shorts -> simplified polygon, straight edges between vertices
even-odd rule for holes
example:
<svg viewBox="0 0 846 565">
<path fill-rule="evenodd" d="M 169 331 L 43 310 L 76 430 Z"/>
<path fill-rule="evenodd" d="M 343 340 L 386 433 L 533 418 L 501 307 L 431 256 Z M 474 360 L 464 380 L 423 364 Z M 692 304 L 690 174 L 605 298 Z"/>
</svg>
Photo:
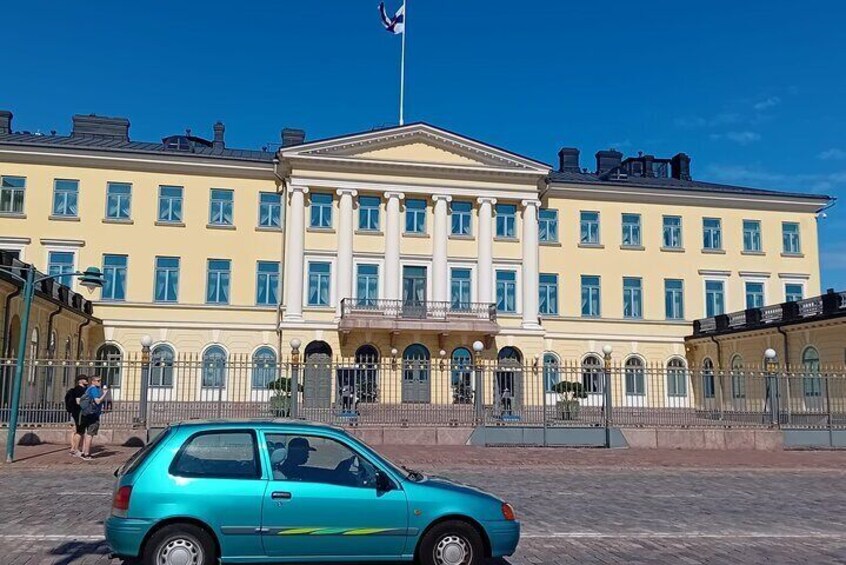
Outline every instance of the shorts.
<svg viewBox="0 0 846 565">
<path fill-rule="evenodd" d="M 84 416 L 84 415 L 80 417 L 80 421 L 78 429 L 82 429 L 84 433 L 90 436 L 96 436 L 99 430 L 100 425 L 99 416 Z"/>
<path fill-rule="evenodd" d="M 85 428 L 82 423 L 82 418 L 81 414 L 77 413 L 78 414 L 72 414 L 71 417 L 72 424 L 74 428 L 75 433 L 82 436 L 85 432 Z"/>
</svg>

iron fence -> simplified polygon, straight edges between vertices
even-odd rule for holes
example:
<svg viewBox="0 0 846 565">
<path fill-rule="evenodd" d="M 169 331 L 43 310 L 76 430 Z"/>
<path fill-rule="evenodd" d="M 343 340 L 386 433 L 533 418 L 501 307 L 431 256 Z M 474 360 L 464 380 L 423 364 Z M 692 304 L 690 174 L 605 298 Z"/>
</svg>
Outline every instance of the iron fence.
<svg viewBox="0 0 846 565">
<path fill-rule="evenodd" d="M 79 375 L 99 375 L 111 389 L 102 419 L 104 427 L 161 426 L 173 421 L 198 418 L 297 417 L 340 425 L 373 426 L 472 426 L 476 425 L 574 427 L 614 425 L 624 427 L 749 427 L 846 428 L 846 369 L 809 371 L 748 369 L 728 371 L 686 369 L 680 361 L 666 366 L 581 364 L 522 364 L 492 361 L 406 360 L 350 361 L 326 358 L 302 362 L 270 358 L 184 356 L 177 358 L 129 356 L 120 359 L 83 361 L 29 360 L 25 363 L 19 421 L 22 427 L 66 425 L 69 419 L 62 399 Z M 0 426 L 8 422 L 15 360 L 0 360 Z"/>
</svg>

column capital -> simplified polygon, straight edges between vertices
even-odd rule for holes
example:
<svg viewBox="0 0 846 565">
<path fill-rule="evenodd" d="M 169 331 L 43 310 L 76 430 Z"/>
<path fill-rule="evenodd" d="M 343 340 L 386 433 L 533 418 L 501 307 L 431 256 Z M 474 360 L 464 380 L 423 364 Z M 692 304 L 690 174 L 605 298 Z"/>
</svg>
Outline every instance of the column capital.
<svg viewBox="0 0 846 565">
<path fill-rule="evenodd" d="M 477 203 L 482 204 L 487 203 L 493 205 L 497 204 L 497 199 L 492 197 L 480 197 L 477 199 Z"/>
<path fill-rule="evenodd" d="M 357 197 L 358 193 L 356 189 L 344 188 L 340 188 L 336 190 L 336 194 L 340 196 L 344 196 L 348 195 L 352 197 Z"/>
<path fill-rule="evenodd" d="M 528 207 L 532 206 L 539 207 L 541 203 L 540 200 L 536 199 L 525 199 L 521 201 L 521 203 L 523 207 Z"/>
<path fill-rule="evenodd" d="M 385 192 L 384 195 L 386 199 L 394 199 L 402 200 L 405 198 L 405 194 L 400 192 Z"/>
<path fill-rule="evenodd" d="M 436 194 L 432 196 L 432 200 L 436 202 L 440 200 L 443 200 L 449 203 L 450 202 L 452 201 L 452 196 L 448 195 L 440 194 Z"/>
<path fill-rule="evenodd" d="M 309 188 L 307 186 L 303 185 L 295 185 L 291 184 L 293 185 L 288 185 L 288 194 L 292 194 L 296 192 L 300 192 L 304 194 L 306 194 L 309 192 Z"/>
</svg>

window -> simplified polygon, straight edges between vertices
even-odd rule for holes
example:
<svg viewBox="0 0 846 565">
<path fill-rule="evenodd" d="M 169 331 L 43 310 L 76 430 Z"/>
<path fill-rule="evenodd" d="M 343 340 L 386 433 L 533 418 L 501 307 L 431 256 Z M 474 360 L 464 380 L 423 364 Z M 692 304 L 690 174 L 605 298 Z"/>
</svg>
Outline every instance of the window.
<svg viewBox="0 0 846 565">
<path fill-rule="evenodd" d="M 103 384 L 113 388 L 119 388 L 121 385 L 121 376 L 122 356 L 119 348 L 115 344 L 108 343 L 101 346 L 96 353 L 97 364 L 96 375 L 102 378 Z"/>
<path fill-rule="evenodd" d="M 454 350 L 451 357 L 451 378 L 454 402 L 458 404 L 467 404 L 472 402 L 473 398 L 473 369 L 472 356 L 468 348 L 460 347 Z"/>
<path fill-rule="evenodd" d="M 764 306 L 764 284 L 759 282 L 746 282 L 745 286 L 746 304 L 746 309 L 755 308 L 759 308 Z"/>
<path fill-rule="evenodd" d="M 406 203 L 406 233 L 419 234 L 426 234 L 426 200 L 410 199 Z"/>
<path fill-rule="evenodd" d="M 230 272 L 230 260 L 209 259 L 207 265 L 208 269 L 207 284 L 207 303 L 212 304 L 229 304 Z"/>
<path fill-rule="evenodd" d="M 543 357 L 543 375 L 545 391 L 548 392 L 553 392 L 554 388 L 560 381 L 560 365 L 558 357 L 552 353 L 545 353 Z"/>
<path fill-rule="evenodd" d="M 642 303 L 642 280 L 638 278 L 623 277 L 623 312 L 624 318 L 643 318 Z"/>
<path fill-rule="evenodd" d="M 587 212 L 583 211 L 580 215 L 580 244 L 597 245 L 600 243 L 599 224 L 599 212 Z"/>
<path fill-rule="evenodd" d="M 643 362 L 639 357 L 631 357 L 625 361 L 625 391 L 627 396 L 645 396 L 645 376 Z"/>
<path fill-rule="evenodd" d="M 667 319 L 672 320 L 679 320 L 684 319 L 684 305 L 683 280 L 679 279 L 665 279 L 665 314 Z"/>
<path fill-rule="evenodd" d="M 732 398 L 737 399 L 746 399 L 746 382 L 743 370 L 743 363 L 742 359 L 739 355 L 735 355 L 731 360 L 731 380 Z"/>
<path fill-rule="evenodd" d="M 725 310 L 724 283 L 723 281 L 710 280 L 705 282 L 705 287 L 706 317 L 712 317 L 723 314 Z"/>
<path fill-rule="evenodd" d="M 595 355 L 588 355 L 582 362 L 582 382 L 585 393 L 602 394 L 604 391 L 604 373 L 601 359 Z"/>
<path fill-rule="evenodd" d="M 786 283 L 785 286 L 785 302 L 793 302 L 801 300 L 804 298 L 804 289 L 802 284 L 794 283 Z"/>
<path fill-rule="evenodd" d="M 789 254 L 797 254 L 801 253 L 800 240 L 799 224 L 794 222 L 785 222 L 782 224 L 783 240 L 783 252 Z"/>
<path fill-rule="evenodd" d="M 813 347 L 808 347 L 803 351 L 802 358 L 803 371 L 805 374 L 803 381 L 803 392 L 805 397 L 821 397 L 823 384 L 820 375 L 820 357 L 818 351 Z"/>
<path fill-rule="evenodd" d="M 0 179 L 0 213 L 23 213 L 24 201 L 24 196 L 26 180 L 24 177 L 2 176 Z"/>
<path fill-rule="evenodd" d="M 281 228 L 281 207 L 282 209 L 281 195 L 277 193 L 265 192 L 260 192 L 259 199 L 259 227 L 272 228 Z"/>
<path fill-rule="evenodd" d="M 682 249 L 682 218 L 679 216 L 663 216 L 663 247 L 671 249 Z"/>
<path fill-rule="evenodd" d="M 202 372 L 202 387 L 207 388 L 224 388 L 226 385 L 226 353 L 223 348 L 217 345 L 213 345 L 204 352 L 202 358 L 203 363 Z"/>
<path fill-rule="evenodd" d="M 539 235 L 539 242 L 558 242 L 558 210 L 541 208 L 538 213 Z"/>
<path fill-rule="evenodd" d="M 451 282 L 450 280 L 451 294 L 451 309 L 456 310 L 469 309 L 471 301 L 471 270 L 468 268 L 452 268 L 450 272 Z"/>
<path fill-rule="evenodd" d="M 164 388 L 169 388 L 173 386 L 173 370 L 175 356 L 172 347 L 162 344 L 154 347 L 151 352 L 150 357 L 150 370 L 149 383 L 151 387 Z"/>
<path fill-rule="evenodd" d="M 761 223 L 757 220 L 743 220 L 743 250 L 746 252 L 761 252 L 762 248 L 761 239 Z"/>
<path fill-rule="evenodd" d="M 275 261 L 259 261 L 257 264 L 257 283 L 256 300 L 257 305 L 274 306 L 279 305 L 279 291 L 280 263 Z"/>
<path fill-rule="evenodd" d="M 357 267 L 357 302 L 359 306 L 376 306 L 379 297 L 378 270 L 378 265 L 372 264 L 359 264 Z"/>
<path fill-rule="evenodd" d="M 269 385 L 275 381 L 277 377 L 277 366 L 276 353 L 269 347 L 265 346 L 260 348 L 253 354 L 252 373 L 251 380 L 253 389 L 267 389 Z"/>
<path fill-rule="evenodd" d="M 209 221 L 210 225 L 225 226 L 233 226 L 233 211 L 234 191 L 225 189 L 211 189 L 210 198 L 210 216 Z"/>
<path fill-rule="evenodd" d="M 265 436 L 268 445 L 273 476 L 274 481 L 292 481 L 355 488 L 375 489 L 376 468 L 359 454 L 346 445 L 334 439 L 321 437 L 273 433 L 269 433 Z"/>
<path fill-rule="evenodd" d="M 508 204 L 496 204 L 496 237 L 501 238 L 516 238 L 516 205 Z"/>
<path fill-rule="evenodd" d="M 582 317 L 600 317 L 600 276 L 581 275 L 581 311 Z"/>
<path fill-rule="evenodd" d="M 703 362 L 702 372 L 703 388 L 703 394 L 705 398 L 715 398 L 716 389 L 713 362 L 710 358 L 706 358 Z"/>
<path fill-rule="evenodd" d="M 221 431 L 219 432 L 202 432 L 191 437 L 178 452 L 170 468 L 170 474 L 177 476 L 230 479 L 258 479 L 261 475 L 256 440 L 253 432 L 243 431 Z"/>
<path fill-rule="evenodd" d="M 181 223 L 183 219 L 183 187 L 179 186 L 159 186 L 158 222 Z"/>
<path fill-rule="evenodd" d="M 67 286 L 71 286 L 72 278 L 70 274 L 75 272 L 74 261 L 75 257 L 73 252 L 59 251 L 50 251 L 48 255 L 48 273 L 50 276 L 57 275 L 67 275 L 55 279 L 61 284 Z"/>
<path fill-rule="evenodd" d="M 554 274 L 547 274 L 541 273 L 539 276 L 539 313 L 549 315 L 558 315 L 558 275 Z"/>
<path fill-rule="evenodd" d="M 104 283 L 101 294 L 101 300 L 107 300 L 120 301 L 125 300 L 127 272 L 127 255 L 104 255 L 103 270 Z"/>
<path fill-rule="evenodd" d="M 155 264 L 155 302 L 176 302 L 178 298 L 179 276 L 180 259 L 177 257 L 156 257 Z"/>
<path fill-rule="evenodd" d="M 684 362 L 678 358 L 673 358 L 668 362 L 667 369 L 667 395 L 670 397 L 687 397 L 687 374 Z"/>
<path fill-rule="evenodd" d="M 310 203 L 310 227 L 322 229 L 330 229 L 332 225 L 333 199 L 332 194 L 320 193 L 311 194 Z"/>
<path fill-rule="evenodd" d="M 378 232 L 380 228 L 380 198 L 372 196 L 361 196 L 359 199 L 359 230 L 364 231 L 371 231 Z"/>
<path fill-rule="evenodd" d="M 472 230 L 471 226 L 472 216 L 471 211 L 473 205 L 469 202 L 455 201 L 451 203 L 451 235 L 468 236 L 472 235 Z"/>
<path fill-rule="evenodd" d="M 330 300 L 330 286 L 331 264 L 327 262 L 310 262 L 308 269 L 308 306 L 329 306 Z"/>
<path fill-rule="evenodd" d="M 125 183 L 109 182 L 107 185 L 107 206 L 106 215 L 107 219 L 118 220 L 129 220 L 131 212 L 131 184 Z"/>
<path fill-rule="evenodd" d="M 639 247 L 642 245 L 641 240 L 641 218 L 640 214 L 622 214 L 622 245 L 628 247 Z"/>
<path fill-rule="evenodd" d="M 496 270 L 496 289 L 497 311 L 507 313 L 512 313 L 516 312 L 516 271 Z"/>
<path fill-rule="evenodd" d="M 721 225 L 721 220 L 718 218 L 703 218 L 703 249 L 710 250 L 722 250 Z"/>
<path fill-rule="evenodd" d="M 75 180 L 71 180 L 55 179 L 54 184 L 53 209 L 52 213 L 54 216 L 67 217 L 78 217 L 78 199 L 79 181 Z"/>
</svg>

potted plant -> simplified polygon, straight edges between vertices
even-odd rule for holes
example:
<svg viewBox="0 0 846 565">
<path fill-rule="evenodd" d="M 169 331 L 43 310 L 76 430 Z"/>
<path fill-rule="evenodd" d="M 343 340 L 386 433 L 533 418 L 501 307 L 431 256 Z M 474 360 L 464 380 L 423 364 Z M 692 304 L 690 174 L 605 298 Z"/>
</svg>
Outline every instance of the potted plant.
<svg viewBox="0 0 846 565">
<path fill-rule="evenodd" d="M 290 409 L 292 401 L 291 388 L 291 380 L 287 377 L 281 377 L 266 385 L 269 390 L 273 391 L 273 395 L 270 399 L 270 404 L 271 410 L 275 417 L 288 417 L 290 414 Z"/>
<path fill-rule="evenodd" d="M 581 382 L 563 381 L 555 384 L 551 390 L 558 395 L 559 399 L 556 403 L 556 410 L 562 420 L 573 420 L 578 418 L 580 410 L 580 400 L 588 397 Z"/>
</svg>

